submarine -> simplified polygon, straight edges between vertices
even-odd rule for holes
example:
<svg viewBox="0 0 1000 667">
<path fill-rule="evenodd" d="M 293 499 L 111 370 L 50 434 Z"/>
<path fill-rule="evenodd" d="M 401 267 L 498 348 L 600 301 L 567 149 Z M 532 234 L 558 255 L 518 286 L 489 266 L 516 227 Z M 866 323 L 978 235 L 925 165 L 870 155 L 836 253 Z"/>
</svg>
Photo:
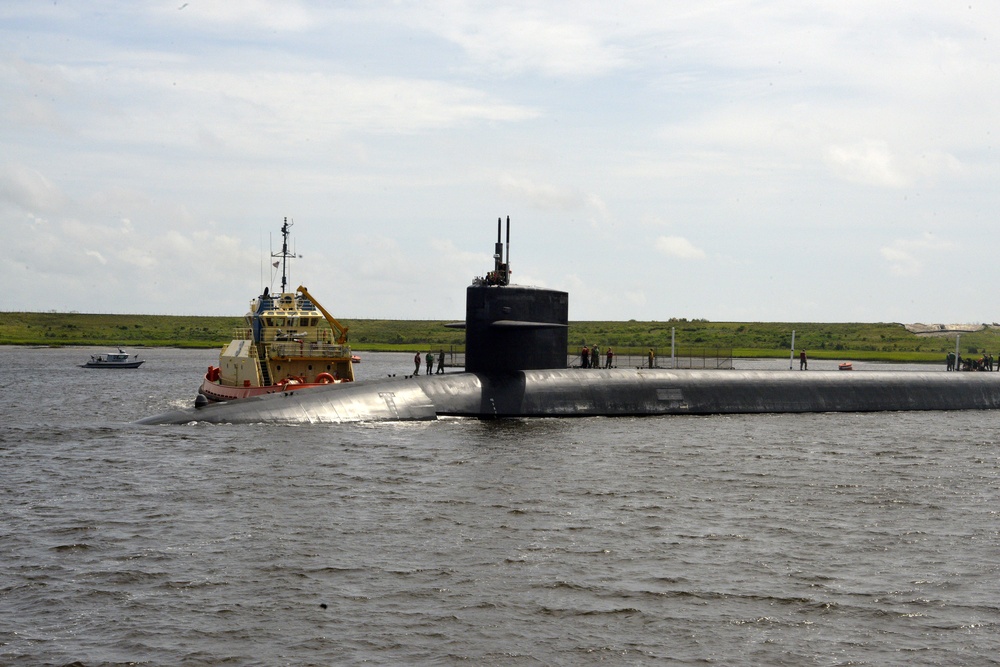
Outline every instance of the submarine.
<svg viewBox="0 0 1000 667">
<path fill-rule="evenodd" d="M 1000 373 L 925 371 L 816 371 L 625 368 L 567 368 L 569 294 L 563 291 L 510 284 L 510 221 L 507 217 L 506 248 L 502 240 L 502 220 L 498 219 L 493 269 L 466 287 L 466 321 L 446 325 L 465 329 L 466 353 L 464 372 L 356 381 L 196 406 L 142 419 L 138 424 L 239 423 L 315 424 L 416 420 L 462 417 L 482 419 L 779 413 L 1000 409 Z"/>
</svg>

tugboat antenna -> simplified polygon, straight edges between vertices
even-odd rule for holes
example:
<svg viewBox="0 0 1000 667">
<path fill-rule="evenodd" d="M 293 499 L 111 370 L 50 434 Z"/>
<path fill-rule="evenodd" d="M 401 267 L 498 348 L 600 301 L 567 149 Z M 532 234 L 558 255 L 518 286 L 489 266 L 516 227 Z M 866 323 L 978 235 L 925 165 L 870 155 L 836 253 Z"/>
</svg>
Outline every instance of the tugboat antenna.
<svg viewBox="0 0 1000 667">
<path fill-rule="evenodd" d="M 288 240 L 290 229 L 294 222 L 285 217 L 283 225 L 281 229 L 282 235 L 282 249 L 280 253 L 272 253 L 272 258 L 280 258 L 282 271 L 281 289 L 281 293 L 285 293 L 287 289 L 288 278 L 287 273 L 287 259 L 294 256 L 293 254 L 288 252 Z"/>
</svg>

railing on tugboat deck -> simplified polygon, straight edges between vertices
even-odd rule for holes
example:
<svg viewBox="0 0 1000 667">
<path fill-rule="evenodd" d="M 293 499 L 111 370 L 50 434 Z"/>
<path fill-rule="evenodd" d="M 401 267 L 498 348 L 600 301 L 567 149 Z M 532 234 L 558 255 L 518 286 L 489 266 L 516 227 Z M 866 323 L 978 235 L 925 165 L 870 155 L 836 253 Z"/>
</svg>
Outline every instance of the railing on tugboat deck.
<svg viewBox="0 0 1000 667">
<path fill-rule="evenodd" d="M 298 345 L 300 341 L 305 343 L 327 345 L 333 344 L 333 330 L 324 328 L 320 328 L 310 331 L 300 332 L 292 329 L 279 333 L 273 330 L 265 330 L 263 343 L 269 346 L 282 343 Z M 233 339 L 238 340 L 254 340 L 253 330 L 249 328 L 242 327 L 233 329 Z"/>
</svg>

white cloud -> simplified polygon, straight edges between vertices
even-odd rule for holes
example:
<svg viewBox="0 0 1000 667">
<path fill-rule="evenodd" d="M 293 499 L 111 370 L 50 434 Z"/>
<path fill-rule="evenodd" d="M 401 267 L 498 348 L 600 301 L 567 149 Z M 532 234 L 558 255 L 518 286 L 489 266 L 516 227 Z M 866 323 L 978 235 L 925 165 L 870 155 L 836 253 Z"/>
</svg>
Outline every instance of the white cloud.
<svg viewBox="0 0 1000 667">
<path fill-rule="evenodd" d="M 153 7 L 152 11 L 162 19 L 185 24 L 200 31 L 215 30 L 257 29 L 271 31 L 301 32 L 315 26 L 319 19 L 319 14 L 297 0 L 242 0 L 235 2 L 224 0 L 177 0 L 177 2 L 165 2 Z"/>
<path fill-rule="evenodd" d="M 896 239 L 890 244 L 881 248 L 879 252 L 888 265 L 889 271 L 895 275 L 903 277 L 914 277 L 920 275 L 930 258 L 943 253 L 947 253 L 956 247 L 953 242 L 941 240 L 928 232 L 919 237 L 912 239 Z M 940 261 L 944 261 L 941 257 L 936 257 Z"/>
<path fill-rule="evenodd" d="M 954 155 L 926 149 L 919 155 L 902 155 L 892 149 L 885 140 L 867 140 L 848 145 L 831 146 L 827 152 L 827 161 L 834 173 L 847 180 L 861 184 L 900 189 L 912 186 L 921 181 L 932 180 L 944 175 L 961 173 L 965 168 Z"/>
<path fill-rule="evenodd" d="M 105 99 L 108 110 L 87 120 L 88 133 L 94 140 L 142 145 L 156 144 L 195 148 L 207 142 L 234 151 L 259 155 L 281 151 L 291 145 L 323 144 L 349 133 L 404 134 L 445 129 L 469 123 L 514 122 L 535 118 L 537 112 L 520 105 L 506 103 L 476 89 L 439 81 L 284 71 L 229 72 L 191 65 L 183 69 L 77 69 L 67 75 Z M 128 98 L 120 98 L 120 90 L 132 91 Z"/>
<path fill-rule="evenodd" d="M 534 3 L 505 3 L 501 4 L 452 2 L 437 6 L 440 11 L 429 11 L 424 3 L 415 3 L 416 12 L 404 13 L 407 21 L 439 35 L 458 45 L 466 52 L 471 65 L 509 76 L 534 72 L 551 77 L 587 78 L 606 75 L 629 64 L 625 50 L 607 38 L 606 12 L 603 7 L 596 11 L 593 6 L 574 5 L 570 12 L 565 6 Z"/>
<path fill-rule="evenodd" d="M 66 198 L 63 192 L 57 187 L 43 174 L 37 170 L 21 164 L 10 164 L 0 168 L 0 204 L 5 204 L 25 211 L 36 212 L 42 212 L 56 210 L 65 205 Z"/>
<path fill-rule="evenodd" d="M 910 179 L 905 176 L 897 165 L 895 159 L 885 141 L 865 141 L 849 146 L 831 146 L 828 152 L 828 159 L 835 172 L 848 180 L 860 183 L 896 188 L 901 188 L 910 184 Z"/>
<path fill-rule="evenodd" d="M 693 244 L 685 238 L 676 236 L 660 236 L 655 241 L 655 248 L 662 254 L 669 256 L 687 260 L 696 260 L 703 259 L 707 256 L 704 251 Z"/>
<path fill-rule="evenodd" d="M 99 264 L 103 265 L 107 265 L 108 261 L 99 251 L 93 250 L 84 250 L 84 253 L 86 256 L 94 258 Z"/>
<path fill-rule="evenodd" d="M 525 202 L 540 210 L 573 210 L 578 209 L 586 205 L 586 196 L 580 193 L 567 188 L 562 188 L 552 184 L 504 173 L 499 176 L 498 183 L 501 191 L 508 197 Z"/>
</svg>

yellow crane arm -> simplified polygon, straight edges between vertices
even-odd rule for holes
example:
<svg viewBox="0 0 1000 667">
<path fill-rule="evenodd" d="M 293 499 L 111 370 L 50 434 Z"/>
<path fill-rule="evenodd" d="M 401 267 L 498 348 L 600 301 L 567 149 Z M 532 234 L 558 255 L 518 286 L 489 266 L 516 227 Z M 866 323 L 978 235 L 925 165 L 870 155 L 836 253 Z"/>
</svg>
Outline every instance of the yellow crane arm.
<svg viewBox="0 0 1000 667">
<path fill-rule="evenodd" d="M 348 327 L 344 326 L 340 323 L 310 294 L 306 288 L 300 285 L 296 291 L 300 293 L 308 299 L 324 316 L 338 336 L 336 340 L 337 344 L 346 344 L 347 338 Z"/>
</svg>

